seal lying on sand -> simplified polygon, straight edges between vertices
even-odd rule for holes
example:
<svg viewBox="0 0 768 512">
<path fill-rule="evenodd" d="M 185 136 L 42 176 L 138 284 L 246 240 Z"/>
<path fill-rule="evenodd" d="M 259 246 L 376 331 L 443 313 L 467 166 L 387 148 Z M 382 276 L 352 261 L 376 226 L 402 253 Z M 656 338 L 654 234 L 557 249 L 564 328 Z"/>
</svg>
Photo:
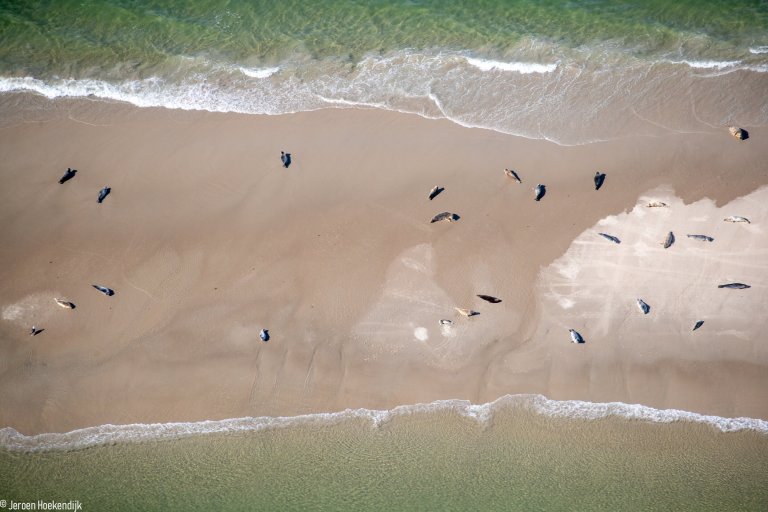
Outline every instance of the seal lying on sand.
<svg viewBox="0 0 768 512">
<path fill-rule="evenodd" d="M 448 212 L 443 212 L 436 215 L 432 218 L 431 223 L 443 221 L 447 221 L 452 222 L 459 220 L 460 217 L 456 214 Z"/>
<path fill-rule="evenodd" d="M 102 293 L 108 296 L 112 296 L 115 292 L 111 289 L 100 285 L 93 284 L 92 287 L 93 287 Z"/>
<path fill-rule="evenodd" d="M 261 329 L 260 333 L 260 337 L 262 341 L 267 342 L 270 338 L 268 330 L 264 329 Z"/>
<path fill-rule="evenodd" d="M 726 284 L 718 285 L 718 288 L 737 289 L 746 289 L 751 288 L 751 286 L 746 284 L 740 283 L 730 283 Z"/>
<path fill-rule="evenodd" d="M 546 186 L 542 184 L 537 184 L 537 185 L 534 189 L 535 195 L 534 200 L 539 201 L 543 198 L 546 193 Z"/>
<path fill-rule="evenodd" d="M 692 330 L 693 331 L 694 331 L 700 328 L 704 323 L 704 321 L 702 320 L 700 320 L 696 322 Z"/>
<path fill-rule="evenodd" d="M 714 238 L 711 237 L 706 235 L 696 234 L 687 234 L 686 236 L 693 239 L 701 241 L 705 241 L 710 242 L 714 241 Z"/>
<path fill-rule="evenodd" d="M 37 328 L 36 326 L 32 326 L 29 334 L 34 337 L 35 336 L 42 332 L 45 329 Z"/>
<path fill-rule="evenodd" d="M 637 299 L 637 304 L 640 309 L 644 314 L 648 314 L 650 310 L 650 306 L 645 302 L 641 299 Z"/>
<path fill-rule="evenodd" d="M 650 201 L 646 206 L 650 208 L 661 207 L 667 207 L 669 206 L 665 203 L 657 201 Z"/>
<path fill-rule="evenodd" d="M 734 223 L 738 223 L 742 222 L 750 224 L 751 222 L 747 218 L 740 216 L 731 216 L 724 219 L 722 219 L 726 222 Z"/>
<path fill-rule="evenodd" d="M 75 304 L 71 302 L 62 300 L 54 297 L 54 301 L 61 307 L 67 309 L 75 309 Z"/>
<path fill-rule="evenodd" d="M 514 170 L 505 168 L 504 171 L 505 175 L 519 183 L 523 183 L 522 182 L 519 176 Z"/>
<path fill-rule="evenodd" d="M 291 158 L 291 154 L 283 151 L 281 151 L 281 161 L 284 167 L 287 168 L 291 165 L 292 160 Z"/>
<path fill-rule="evenodd" d="M 476 295 L 480 298 L 488 302 L 493 303 L 498 303 L 502 302 L 502 300 L 492 296 L 486 295 L 481 295 L 483 294 L 479 295 Z"/>
<path fill-rule="evenodd" d="M 452 325 L 453 322 L 450 320 L 446 319 L 442 319 L 439 321 L 441 325 Z"/>
<path fill-rule="evenodd" d="M 675 241 L 674 233 L 670 231 L 666 237 L 662 244 L 665 249 L 669 248 Z"/>
<path fill-rule="evenodd" d="M 741 128 L 735 127 L 736 126 L 731 126 L 728 128 L 731 135 L 737 139 L 741 140 L 745 140 L 749 138 L 749 135 L 747 131 Z"/>
<path fill-rule="evenodd" d="M 478 312 L 470 309 L 466 309 L 455 307 L 454 309 L 460 314 L 464 316 L 469 317 L 475 316 L 481 314 Z"/>
<path fill-rule="evenodd" d="M 573 343 L 582 344 L 586 343 L 585 342 L 583 338 L 580 333 L 579 333 L 573 329 L 569 329 L 570 336 Z"/>
<path fill-rule="evenodd" d="M 619 244 L 621 243 L 620 239 L 614 236 L 604 233 L 601 232 L 597 234 L 599 235 L 610 241 L 615 242 L 613 243 Z"/>
<path fill-rule="evenodd" d="M 111 191 L 111 187 L 104 187 L 100 192 L 98 198 L 98 202 L 99 204 L 103 202 L 103 201 Z"/>
<path fill-rule="evenodd" d="M 74 169 L 68 168 L 64 175 L 60 178 L 58 182 L 59 184 L 63 184 L 75 176 L 77 172 L 78 171 Z"/>
<path fill-rule="evenodd" d="M 604 182 L 606 177 L 606 173 L 600 173 L 599 171 L 595 174 L 594 178 L 595 190 L 599 190 L 602 186 Z"/>
<path fill-rule="evenodd" d="M 429 194 L 429 200 L 432 200 L 444 190 L 444 188 L 439 186 L 434 186 L 431 190 Z"/>
</svg>

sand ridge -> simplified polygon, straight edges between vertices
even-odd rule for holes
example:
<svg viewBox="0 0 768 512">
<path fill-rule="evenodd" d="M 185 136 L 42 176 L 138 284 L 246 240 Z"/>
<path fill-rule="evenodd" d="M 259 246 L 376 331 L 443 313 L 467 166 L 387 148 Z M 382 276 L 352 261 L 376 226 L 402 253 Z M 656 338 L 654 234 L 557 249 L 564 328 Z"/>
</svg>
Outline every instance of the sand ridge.
<svg viewBox="0 0 768 512">
<path fill-rule="evenodd" d="M 764 184 L 762 130 L 750 126 L 751 140 L 741 143 L 725 132 L 630 139 L 568 148 L 396 113 L 367 110 L 330 110 L 282 116 L 251 116 L 139 109 L 113 103 L 31 98 L 4 106 L 0 202 L 0 312 L 0 423 L 30 434 L 109 423 L 161 422 L 310 413 L 363 407 L 379 409 L 439 399 L 465 399 L 485 403 L 508 393 L 542 393 L 552 398 L 637 402 L 713 414 L 767 417 L 763 358 L 744 358 L 761 324 L 730 327 L 712 317 L 732 310 L 707 312 L 701 338 L 715 335 L 744 345 L 734 352 L 681 350 L 649 362 L 633 350 L 636 335 L 621 329 L 621 314 L 633 321 L 638 310 L 614 299 L 611 310 L 587 311 L 577 292 L 557 292 L 575 304 L 565 310 L 537 284 L 553 262 L 577 247 L 582 232 L 615 228 L 598 222 L 634 208 L 640 197 L 661 186 L 671 187 L 669 216 L 679 209 L 675 195 L 686 205 L 710 196 L 717 208 L 746 195 L 737 214 L 758 219 L 750 226 L 719 223 L 712 246 L 717 250 L 723 230 L 750 230 L 761 241 L 762 212 L 750 194 Z M 755 283 L 750 296 L 731 289 L 727 308 L 744 307 L 744 297 L 757 297 L 766 274 L 742 264 L 753 275 L 715 277 Z M 685 262 L 689 259 L 685 223 L 667 257 Z M 688 302 L 671 297 L 653 302 L 654 312 L 684 310 Z M 727 383 L 716 397 L 698 375 L 705 373 Z M 633 250 L 593 236 L 601 259 L 612 249 Z M 588 344 L 578 347 L 569 343 L 568 325 L 582 330 Z M 458 222 L 428 223 L 440 210 L 458 213 Z M 77 309 L 67 312 L 52 302 L 55 295 L 77 303 Z M 641 241 L 656 251 L 667 227 Z M 622 341 L 600 351 L 600 337 L 609 338 L 613 328 Z M 56 182 L 68 166 L 79 169 L 77 176 L 61 186 Z M 532 189 L 537 182 L 547 184 L 547 195 L 537 204 Z M 519 185 L 503 174 L 504 167 L 516 168 L 523 182 Z M 453 307 L 478 309 L 478 317 L 461 318 Z M 608 174 L 598 193 L 592 179 L 596 169 Z M 292 165 L 284 170 L 279 159 L 281 149 L 292 153 Z M 116 290 L 109 298 L 90 287 L 95 282 Z M 27 336 L 31 322 L 47 330 L 33 338 Z M 477 294 L 500 296 L 501 304 L 484 303 Z M 95 199 L 105 185 L 113 189 L 101 205 Z M 446 189 L 431 202 L 426 195 L 438 184 Z M 271 330 L 268 344 L 257 338 L 261 327 Z M 572 357 L 577 348 L 594 357 Z M 760 242 L 744 254 L 759 255 Z M 744 330 L 748 340 L 727 332 Z M 605 327 L 582 328 L 592 320 Z M 710 268 L 728 268 L 714 259 Z M 583 309 L 584 319 L 568 318 Z M 454 320 L 449 330 L 439 319 Z"/>
</svg>

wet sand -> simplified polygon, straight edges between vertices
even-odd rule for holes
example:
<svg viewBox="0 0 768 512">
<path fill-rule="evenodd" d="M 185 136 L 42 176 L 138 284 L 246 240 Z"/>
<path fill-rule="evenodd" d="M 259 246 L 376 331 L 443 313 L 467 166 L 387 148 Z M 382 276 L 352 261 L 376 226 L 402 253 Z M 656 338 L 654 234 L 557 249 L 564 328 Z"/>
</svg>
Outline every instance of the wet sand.
<svg viewBox="0 0 768 512">
<path fill-rule="evenodd" d="M 50 100 L 26 95 L 7 95 L 1 105 L 0 226 L 0 423 L 28 434 L 110 423 L 165 422 L 334 411 L 350 407 L 382 408 L 454 397 L 485 403 L 507 393 L 541 393 L 555 399 L 627 402 L 720 415 L 768 418 L 764 300 L 768 276 L 760 262 L 765 259 L 766 186 L 764 129 L 751 127 L 749 141 L 735 141 L 724 128 L 565 147 L 403 114 L 370 110 L 329 110 L 281 116 L 254 116 L 145 109 L 94 101 Z M 648 211 L 639 219 L 636 206 L 650 194 L 670 204 L 669 212 Z M 694 227 L 716 239 L 705 247 L 684 237 Z M 632 301 L 644 294 L 654 310 L 644 319 Z M 606 275 L 595 262 L 617 259 L 617 249 L 627 256 Z M 733 280 L 754 285 L 748 290 L 718 290 L 716 285 Z M 567 327 L 575 327 L 588 339 L 584 346 L 571 345 Z M 442 210 L 459 214 L 459 222 L 428 222 Z M 727 215 L 742 215 L 754 221 L 749 226 L 724 224 Z M 62 185 L 56 183 L 68 166 L 78 169 L 77 177 Z M 591 234 L 602 230 L 623 238 L 619 246 Z M 609 174 L 597 193 L 591 180 L 597 169 Z M 537 204 L 532 189 L 539 182 L 547 185 L 547 195 Z M 672 229 L 677 243 L 667 250 L 657 244 Z M 75 302 L 76 310 L 65 310 L 53 303 L 54 296 Z M 575 262 L 587 271 L 574 275 L 557 271 Z M 519 171 L 522 186 L 503 175 L 505 166 Z M 459 316 L 454 306 L 480 311 L 473 319 Z M 281 149 L 293 155 L 291 168 L 281 168 Z M 113 298 L 99 294 L 92 283 L 115 289 Z M 707 322 L 692 338 L 690 329 L 699 315 Z M 435 184 L 446 189 L 431 202 L 426 196 Z M 113 189 L 101 205 L 95 199 L 104 185 Z M 476 294 L 499 296 L 501 304 L 484 303 Z M 669 222 L 646 221 L 652 214 L 669 215 Z M 268 344 L 258 338 L 260 328 L 271 330 Z M 27 335 L 32 324 L 46 330 L 34 337 Z M 439 325 L 440 318 L 454 321 L 450 330 Z"/>
</svg>

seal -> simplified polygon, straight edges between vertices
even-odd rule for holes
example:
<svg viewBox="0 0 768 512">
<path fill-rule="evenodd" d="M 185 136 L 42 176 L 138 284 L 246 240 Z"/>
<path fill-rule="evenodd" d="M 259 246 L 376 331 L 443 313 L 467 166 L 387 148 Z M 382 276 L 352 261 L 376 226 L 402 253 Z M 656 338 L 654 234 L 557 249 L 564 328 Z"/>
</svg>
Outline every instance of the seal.
<svg viewBox="0 0 768 512">
<path fill-rule="evenodd" d="M 60 178 L 58 182 L 59 184 L 63 184 L 74 177 L 78 171 L 74 169 L 68 168 L 64 175 Z"/>
<path fill-rule="evenodd" d="M 604 183 L 607 174 L 597 171 L 594 177 L 595 190 L 599 190 L 602 186 Z"/>
<path fill-rule="evenodd" d="M 740 216 L 731 216 L 724 219 L 722 219 L 726 222 L 735 223 L 746 223 L 750 224 L 751 222 L 747 218 Z"/>
<path fill-rule="evenodd" d="M 450 320 L 446 319 L 442 319 L 438 322 L 442 325 L 452 325 L 453 322 Z"/>
<path fill-rule="evenodd" d="M 488 302 L 493 303 L 498 303 L 502 302 L 502 300 L 492 296 L 487 295 L 483 295 L 481 294 L 476 296 Z"/>
<path fill-rule="evenodd" d="M 643 313 L 647 315 L 650 311 L 650 307 L 646 302 L 641 299 L 637 299 L 637 304 L 640 309 Z"/>
<path fill-rule="evenodd" d="M 597 234 L 599 235 L 610 241 L 615 242 L 613 243 L 619 244 L 621 243 L 620 239 L 614 236 L 604 233 L 601 232 Z"/>
<path fill-rule="evenodd" d="M 658 201 L 650 201 L 646 206 L 650 208 L 664 207 L 668 207 L 669 206 L 665 203 Z"/>
<path fill-rule="evenodd" d="M 522 183 L 522 181 L 518 174 L 514 171 L 515 170 L 505 168 L 504 171 L 505 175 L 512 179 L 518 183 Z"/>
<path fill-rule="evenodd" d="M 539 201 L 543 198 L 546 193 L 546 186 L 542 184 L 537 184 L 537 185 L 534 189 L 535 195 L 534 199 L 536 200 L 534 201 Z"/>
<path fill-rule="evenodd" d="M 111 289 L 100 285 L 94 284 L 91 286 L 93 287 L 102 293 L 108 296 L 113 296 L 115 292 Z"/>
<path fill-rule="evenodd" d="M 54 297 L 54 301 L 61 307 L 67 309 L 75 309 L 75 304 L 71 302 L 62 300 Z"/>
<path fill-rule="evenodd" d="M 448 212 L 442 212 L 432 217 L 431 223 L 443 221 L 456 222 L 460 217 L 456 214 Z"/>
<path fill-rule="evenodd" d="M 262 341 L 266 342 L 270 339 L 269 332 L 267 329 L 261 329 L 260 333 L 259 335 Z"/>
<path fill-rule="evenodd" d="M 729 126 L 729 133 L 735 138 L 739 140 L 745 140 L 749 138 L 749 134 L 745 129 L 734 126 Z"/>
<path fill-rule="evenodd" d="M 746 289 L 751 288 L 751 286 L 743 283 L 737 283 L 739 282 L 735 283 L 730 283 L 726 284 L 718 285 L 718 288 L 733 289 Z"/>
<path fill-rule="evenodd" d="M 694 331 L 700 328 L 704 323 L 704 321 L 702 320 L 700 320 L 696 322 L 692 330 L 693 331 Z"/>
<path fill-rule="evenodd" d="M 570 336 L 573 343 L 582 344 L 586 343 L 585 342 L 585 341 L 580 333 L 573 329 L 569 329 Z"/>
<path fill-rule="evenodd" d="M 98 203 L 101 204 L 105 198 L 109 195 L 111 191 L 111 187 L 104 187 L 100 192 L 98 196 Z"/>
<path fill-rule="evenodd" d="M 291 158 L 291 154 L 283 151 L 281 151 L 281 161 L 284 167 L 287 168 L 291 165 L 292 160 Z"/>
<path fill-rule="evenodd" d="M 479 312 L 469 309 L 467 309 L 455 307 L 454 309 L 460 314 L 464 316 L 469 317 L 475 316 L 480 314 Z"/>
<path fill-rule="evenodd" d="M 662 244 L 664 248 L 665 249 L 669 248 L 675 242 L 675 238 L 673 232 L 670 231 L 666 237 Z"/>
<path fill-rule="evenodd" d="M 434 186 L 430 191 L 429 196 L 429 200 L 432 200 L 444 190 L 444 188 L 439 186 Z"/>
<path fill-rule="evenodd" d="M 715 239 L 711 237 L 706 235 L 696 234 L 687 234 L 686 236 L 693 239 L 701 241 L 711 242 Z"/>
</svg>

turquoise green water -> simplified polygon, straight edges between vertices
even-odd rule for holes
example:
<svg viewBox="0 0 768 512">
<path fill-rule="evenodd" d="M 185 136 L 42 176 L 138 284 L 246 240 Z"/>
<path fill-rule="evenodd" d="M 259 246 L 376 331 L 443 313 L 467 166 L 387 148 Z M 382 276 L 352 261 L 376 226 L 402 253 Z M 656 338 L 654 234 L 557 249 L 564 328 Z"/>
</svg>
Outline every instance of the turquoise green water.
<svg viewBox="0 0 768 512">
<path fill-rule="evenodd" d="M 768 89 L 768 10 L 766 2 L 684 1 L 372 1 L 333 0 L 264 2 L 211 0 L 190 2 L 101 0 L 97 1 L 4 2 L 0 4 L 0 92 L 33 91 L 50 97 L 89 96 L 126 101 L 142 106 L 273 114 L 342 106 L 366 106 L 452 119 L 458 123 L 574 145 L 631 133 L 651 134 L 661 126 L 670 131 L 699 131 L 731 122 L 758 127 L 768 122 L 765 93 Z"/>
<path fill-rule="evenodd" d="M 768 500 L 768 436 L 752 431 L 723 433 L 708 425 L 681 422 L 666 424 L 610 418 L 592 421 L 553 418 L 513 409 L 497 412 L 489 425 L 449 411 L 398 416 L 378 427 L 360 418 L 330 425 L 315 424 L 228 435 L 210 435 L 174 440 L 100 446 L 75 451 L 28 454 L 0 452 L 0 498 L 15 501 L 81 501 L 85 510 L 311 510 L 686 510 L 707 511 L 764 510 Z"/>
<path fill-rule="evenodd" d="M 746 55 L 750 45 L 768 44 L 768 6 L 758 1 L 731 2 L 724 0 L 688 1 L 499 1 L 360 1 L 338 0 L 298 1 L 131 1 L 92 1 L 4 2 L 0 12 L 2 71 L 13 72 L 23 69 L 40 73 L 63 73 L 107 63 L 134 62 L 146 67 L 157 64 L 169 56 L 208 54 L 236 60 L 279 61 L 299 52 L 317 58 L 333 56 L 358 60 L 367 53 L 397 50 L 438 48 L 476 51 L 498 57 L 515 48 L 523 38 L 533 38 L 573 48 L 607 42 L 644 54 L 659 54 L 680 49 L 688 58 L 726 58 Z"/>
</svg>

